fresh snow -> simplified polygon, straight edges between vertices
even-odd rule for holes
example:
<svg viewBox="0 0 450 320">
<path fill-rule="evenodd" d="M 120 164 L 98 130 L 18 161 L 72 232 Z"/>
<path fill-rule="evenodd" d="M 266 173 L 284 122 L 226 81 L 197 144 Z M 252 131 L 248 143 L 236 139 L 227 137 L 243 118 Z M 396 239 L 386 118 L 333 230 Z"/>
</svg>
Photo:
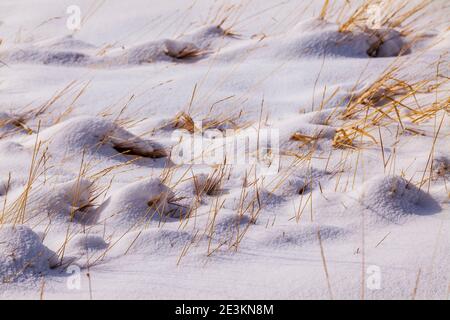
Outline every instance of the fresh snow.
<svg viewBox="0 0 450 320">
<path fill-rule="evenodd" d="M 336 148 L 332 142 L 351 118 L 342 115 L 350 101 L 366 92 L 389 67 L 399 65 L 396 75 L 409 83 L 449 76 L 449 4 L 444 0 L 434 0 L 422 18 L 410 22 L 418 28 L 408 34 L 404 25 L 373 31 L 363 28 L 342 32 L 336 22 L 340 7 L 349 15 L 363 1 L 333 1 L 324 20 L 319 19 L 324 1 L 110 0 L 106 1 L 2 0 L 0 8 L 0 298 L 5 299 L 134 299 L 447 299 L 450 294 L 450 253 L 448 81 L 438 88 L 428 85 L 398 105 L 423 110 L 437 101 L 447 100 L 447 114 L 443 111 L 418 124 L 409 119 L 414 113 L 405 107 L 392 122 L 361 136 L 362 148 Z M 219 165 L 212 160 L 216 148 L 249 138 L 253 143 L 264 130 L 276 130 L 279 144 L 265 154 L 267 166 L 273 151 L 280 160 L 266 173 L 253 164 L 260 145 L 236 150 L 235 159 L 225 152 Z M 203 141 L 193 154 L 204 162 L 178 163 L 179 148 Z M 80 30 L 68 30 L 68 6 L 79 5 L 83 19 Z M 174 137 L 175 129 L 184 129 L 184 135 Z M 379 104 L 389 92 L 380 92 Z M 203 136 L 198 127 L 209 129 Z"/>
</svg>

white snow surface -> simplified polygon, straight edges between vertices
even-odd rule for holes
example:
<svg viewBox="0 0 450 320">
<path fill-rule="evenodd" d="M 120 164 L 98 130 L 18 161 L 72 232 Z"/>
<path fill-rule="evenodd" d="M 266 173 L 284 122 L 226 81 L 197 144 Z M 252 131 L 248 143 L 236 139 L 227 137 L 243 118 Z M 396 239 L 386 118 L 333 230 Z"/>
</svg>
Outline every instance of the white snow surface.
<svg viewBox="0 0 450 320">
<path fill-rule="evenodd" d="M 362 29 L 341 33 L 335 16 L 318 19 L 324 1 L 109 0 L 105 1 L 77 0 L 1 0 L 0 9 L 0 299 L 56 299 L 268 299 L 448 299 L 450 295 L 449 116 L 442 113 L 419 124 L 410 121 L 401 125 L 413 130 L 399 134 L 400 123 L 395 120 L 363 137 L 365 146 L 356 150 L 334 148 L 333 139 L 345 121 L 341 115 L 351 98 L 364 92 L 385 70 L 397 62 L 402 65 L 401 75 L 415 81 L 436 76 L 436 61 L 440 60 L 440 74 L 449 77 L 449 4 L 444 0 L 434 0 L 425 16 L 428 20 L 415 35 L 400 32 L 400 26 L 374 32 Z M 275 174 L 263 176 L 244 162 L 222 166 L 212 163 L 179 164 L 171 158 L 171 151 L 178 141 L 171 138 L 183 111 L 197 122 L 220 132 L 239 127 L 232 135 L 238 138 L 263 127 L 279 130 L 280 162 Z M 67 8 L 73 4 L 81 7 L 82 21 L 79 31 L 67 29 Z M 410 103 L 423 106 L 448 95 L 448 82 L 434 95 L 419 94 Z M 310 144 L 290 139 L 294 134 L 313 138 L 315 150 L 308 156 Z M 211 145 L 229 142 L 220 139 L 195 154 L 209 154 Z M 346 5 L 347 1 L 335 0 L 330 11 Z M 356 0 L 344 12 L 350 12 L 362 2 Z M 382 45 L 371 55 L 367 53 L 380 40 Z M 383 145 L 371 143 L 371 137 L 382 138 Z"/>
</svg>

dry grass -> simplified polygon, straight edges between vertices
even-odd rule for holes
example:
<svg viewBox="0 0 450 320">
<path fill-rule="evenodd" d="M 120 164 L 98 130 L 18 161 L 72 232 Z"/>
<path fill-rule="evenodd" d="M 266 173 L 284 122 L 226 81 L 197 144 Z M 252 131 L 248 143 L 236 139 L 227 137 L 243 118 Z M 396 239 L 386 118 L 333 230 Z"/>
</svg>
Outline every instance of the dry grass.
<svg viewBox="0 0 450 320">
<path fill-rule="evenodd" d="M 179 130 L 184 130 L 192 134 L 199 132 L 203 132 L 209 130 L 218 130 L 224 132 L 229 129 L 234 130 L 242 129 L 250 126 L 250 123 L 241 123 L 240 120 L 242 113 L 240 113 L 237 115 L 215 114 L 214 116 L 208 116 L 202 120 L 199 121 L 195 120 L 193 115 L 186 112 L 179 112 L 175 117 L 166 124 L 161 127 L 162 129 Z"/>
<path fill-rule="evenodd" d="M 188 59 L 192 59 L 196 58 L 201 57 L 208 53 L 208 51 L 197 48 L 194 48 L 187 46 L 181 50 L 177 51 L 173 51 L 171 50 L 165 49 L 164 53 L 168 56 L 179 60 Z"/>
<path fill-rule="evenodd" d="M 437 79 L 409 80 L 400 77 L 398 67 L 391 67 L 362 92 L 351 98 L 341 116 L 342 127 L 338 129 L 333 141 L 333 147 L 343 149 L 342 155 L 343 161 L 335 171 L 337 190 L 348 157 L 351 151 L 355 150 L 359 151 L 363 145 L 362 141 L 382 145 L 382 139 L 376 137 L 380 127 L 396 124 L 405 132 L 419 134 L 421 129 L 408 127 L 407 123 L 420 124 L 435 117 L 440 112 L 449 112 L 450 99 L 446 98 L 424 105 L 418 103 L 417 95 L 432 94 L 448 80 L 441 76 Z M 212 172 L 201 181 L 193 176 L 197 203 L 191 208 L 180 207 L 178 212 L 190 212 L 185 215 L 179 214 L 181 229 L 196 217 L 195 212 L 204 194 L 212 198 L 208 214 L 209 218 L 204 230 L 208 239 L 207 257 L 227 245 L 229 249 L 237 250 L 251 226 L 256 222 L 264 208 L 264 201 L 261 197 L 261 180 L 250 181 L 250 175 L 246 175 L 241 191 L 237 213 L 239 217 L 250 216 L 249 223 L 240 227 L 240 220 L 230 227 L 236 230 L 229 239 L 221 239 L 215 244 L 215 224 L 224 205 L 223 186 L 229 174 L 228 167 L 226 163 L 213 168 Z M 7 207 L 7 196 L 0 223 L 12 218 L 16 223 L 23 223 L 30 191 L 38 178 L 45 174 L 46 153 L 37 135 L 28 180 L 21 197 L 11 206 Z M 80 213 L 85 213 L 101 204 L 100 197 L 108 194 L 116 172 L 129 166 L 133 161 L 105 168 L 95 172 L 88 172 L 95 164 L 82 162 L 78 179 L 88 177 L 103 187 L 95 187 L 87 205 L 75 206 L 71 216 Z M 242 114 L 236 116 L 216 115 L 202 120 L 200 129 L 189 110 L 178 113 L 166 128 L 187 130 L 191 134 L 208 129 L 241 128 L 246 125 L 238 124 Z M 411 25 L 405 24 L 423 12 L 431 1 L 425 1 L 418 5 L 408 9 L 406 1 L 388 1 L 389 8 L 381 23 L 384 28 L 401 28 L 402 35 L 412 31 Z M 128 233 L 139 228 L 144 231 L 153 216 L 159 216 L 160 227 L 176 212 L 160 208 L 159 204 L 166 195 L 160 194 L 148 200 L 148 212 L 143 219 L 117 237 L 100 257 L 91 262 L 90 265 L 100 262 L 115 245 Z M 300 166 L 310 165 L 315 151 L 314 147 L 319 137 L 295 133 L 290 139 L 312 147 L 308 153 L 295 155 L 296 160 L 270 190 L 275 191 L 282 185 L 292 172 Z M 213 20 L 226 36 L 239 36 L 233 29 L 239 19 L 239 9 L 225 6 L 220 8 Z M 377 1 L 368 0 L 340 25 L 340 32 L 352 32 L 358 30 L 367 30 L 367 9 Z M 166 150 L 150 151 L 141 148 L 135 141 L 116 141 L 113 146 L 117 153 L 139 157 L 159 158 L 167 156 Z M 301 199 L 294 218 L 298 223 L 308 206 L 311 210 L 311 220 L 313 220 L 312 193 L 306 192 L 311 184 L 306 184 L 297 191 Z M 35 119 L 45 113 L 65 96 L 75 90 L 75 83 L 71 83 L 46 103 L 38 108 L 31 118 Z M 0 125 L 13 125 L 20 131 L 29 134 L 35 133 L 27 124 L 28 119 L 21 116 L 7 120 Z M 176 59 L 185 59 L 194 58 L 204 55 L 207 51 L 187 48 L 174 55 L 170 52 L 165 53 Z M 53 123 L 57 123 L 70 114 L 79 98 L 86 90 L 89 83 L 81 87 L 64 112 L 57 116 Z M 333 297 L 320 231 L 317 234 L 320 246 L 322 261 L 331 298 Z M 183 249 L 176 264 L 179 264 L 199 238 L 197 229 L 192 238 Z M 324 20 L 332 14 L 329 0 L 325 0 L 319 18 Z M 58 253 L 62 262 L 64 256 L 65 246 L 75 234 L 68 226 L 65 242 Z M 165 168 L 162 174 L 164 183 L 168 183 L 175 169 Z M 173 197 L 168 200 L 169 204 L 176 206 L 180 198 Z M 382 42 L 381 40 L 369 50 L 375 54 Z M 118 119 L 133 98 L 133 95 L 119 113 Z M 441 167 L 438 172 L 447 172 L 449 167 Z M 104 179 L 111 177 L 109 185 L 105 185 Z M 116 123 L 124 126 L 123 120 L 117 119 Z M 189 107 L 193 105 L 195 89 Z M 74 194 L 74 204 L 79 196 Z"/>
<path fill-rule="evenodd" d="M 17 199 L 9 206 L 7 208 L 3 217 L 2 216 L 2 221 L 6 221 L 15 224 L 23 224 L 26 219 L 26 212 L 28 200 L 32 187 L 39 177 L 43 175 L 45 171 L 46 151 L 43 147 L 42 143 L 39 139 L 39 129 L 36 135 L 35 143 L 31 160 L 27 181 L 23 191 Z"/>
<path fill-rule="evenodd" d="M 228 174 L 227 171 L 227 167 L 225 164 L 215 168 L 208 176 L 200 178 L 194 176 L 194 184 L 197 195 L 205 194 L 209 196 L 215 196 L 221 194 L 221 190 L 224 182 Z"/>
<path fill-rule="evenodd" d="M 196 128 L 195 123 L 191 116 L 184 112 L 180 112 L 182 113 L 177 114 L 171 122 L 170 124 L 173 129 L 178 129 L 185 130 L 191 133 L 195 133 L 194 132 L 199 130 L 199 128 Z"/>
<path fill-rule="evenodd" d="M 319 16 L 320 21 L 321 20 L 325 20 L 328 8 L 330 3 L 329 3 L 330 1 L 329 0 L 325 0 L 324 3 L 323 8 L 322 6 L 321 12 Z"/>
<path fill-rule="evenodd" d="M 442 76 L 438 73 L 434 78 L 409 80 L 400 76 L 400 68 L 393 66 L 359 94 L 351 98 L 341 116 L 344 124 L 337 132 L 334 138 L 333 145 L 337 148 L 355 148 L 359 138 L 364 137 L 374 143 L 378 143 L 376 136 L 377 127 L 384 126 L 395 123 L 401 128 L 401 132 L 408 132 L 414 134 L 422 134 L 419 128 L 409 127 L 406 123 L 419 124 L 434 117 L 441 112 L 449 112 L 449 103 L 450 99 L 446 96 L 433 99 L 438 89 L 448 83 L 448 78 Z M 434 100 L 433 102 L 419 103 L 419 98 Z"/>
<path fill-rule="evenodd" d="M 167 157 L 167 152 L 162 148 L 154 148 L 153 150 L 149 150 L 140 146 L 136 141 L 127 141 L 123 140 L 117 141 L 117 138 L 114 142 L 113 147 L 116 151 L 122 154 L 130 156 L 134 156 L 155 159 Z"/>
<path fill-rule="evenodd" d="M 318 137 L 317 137 L 306 135 L 296 132 L 291 136 L 291 140 L 296 141 L 303 142 L 304 144 L 308 144 L 313 142 L 314 141 L 318 139 Z"/>
<path fill-rule="evenodd" d="M 27 125 L 27 117 L 24 115 L 12 115 L 8 117 L 0 119 L 0 128 L 3 128 L 12 126 L 14 129 L 9 132 L 8 131 L 7 129 L 7 133 L 2 133 L 4 134 L 0 135 L 0 139 L 9 136 L 11 136 L 19 132 L 22 132 L 26 134 L 32 134 L 33 130 Z"/>
<path fill-rule="evenodd" d="M 241 16 L 244 12 L 244 6 L 242 5 L 230 4 L 225 3 L 221 4 L 211 12 L 210 18 L 207 20 L 206 24 L 215 25 L 223 31 L 223 35 L 229 37 L 239 37 L 240 35 L 238 32 L 234 31 L 235 25 L 237 25 Z"/>
<path fill-rule="evenodd" d="M 382 2 L 378 0 L 366 0 L 347 17 L 345 21 L 340 24 L 339 32 L 351 32 L 357 30 L 366 30 L 370 20 L 374 18 L 371 8 L 379 8 L 379 12 L 381 13 L 381 19 L 377 21 L 380 27 L 389 29 L 398 28 L 407 23 L 411 22 L 412 18 L 417 19 L 432 2 L 431 0 L 422 1 L 418 4 L 411 7 L 408 3 L 409 1 L 404 0 L 400 1 L 389 0 Z M 407 31 L 406 26 L 403 26 L 403 31 Z"/>
<path fill-rule="evenodd" d="M 415 42 L 421 38 L 423 33 L 427 28 L 431 28 L 433 24 L 439 24 L 440 22 L 434 20 L 431 24 L 426 17 L 433 0 L 427 0 L 412 5 L 410 1 L 404 0 L 399 1 L 395 0 L 366 0 L 347 15 L 343 14 L 352 7 L 351 2 L 345 1 L 340 9 L 338 7 L 334 13 L 330 12 L 329 3 L 325 0 L 319 19 L 324 20 L 326 16 L 338 16 L 337 21 L 340 33 L 349 33 L 364 32 L 374 40 L 366 53 L 372 57 L 377 57 L 380 49 L 385 42 L 389 41 L 393 37 L 405 37 L 409 36 L 409 43 L 404 43 L 398 55 L 404 55 Z M 393 29 L 399 34 L 392 34 Z"/>
</svg>

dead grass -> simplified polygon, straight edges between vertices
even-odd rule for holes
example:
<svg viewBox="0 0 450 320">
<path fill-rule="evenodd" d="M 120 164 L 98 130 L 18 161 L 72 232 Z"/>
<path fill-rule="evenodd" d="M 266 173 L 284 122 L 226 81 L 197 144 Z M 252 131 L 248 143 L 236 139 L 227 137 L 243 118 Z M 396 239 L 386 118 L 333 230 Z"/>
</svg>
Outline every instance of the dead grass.
<svg viewBox="0 0 450 320">
<path fill-rule="evenodd" d="M 432 2 L 431 0 L 423 1 L 416 5 L 410 6 L 409 1 L 403 0 L 401 1 L 389 0 L 382 2 L 378 0 L 366 0 L 358 7 L 340 24 L 339 31 L 342 32 L 351 32 L 357 30 L 367 30 L 374 13 L 371 8 L 379 9 L 380 14 L 381 12 L 380 20 L 375 22 L 377 22 L 380 28 L 385 28 L 389 29 L 402 27 L 402 31 L 406 31 L 407 23 L 410 23 L 413 18 L 417 19 Z"/>
<path fill-rule="evenodd" d="M 227 176 L 228 171 L 226 165 L 220 165 L 215 168 L 209 175 L 205 177 L 199 178 L 195 176 L 194 179 L 194 184 L 197 196 L 201 196 L 203 194 L 210 196 L 215 196 L 221 194 L 223 184 Z"/>
<path fill-rule="evenodd" d="M 175 117 L 166 124 L 161 127 L 161 129 L 180 130 L 184 130 L 192 134 L 199 132 L 203 132 L 209 130 L 218 130 L 224 132 L 229 129 L 234 130 L 242 129 L 248 127 L 251 123 L 241 123 L 240 119 L 242 115 L 241 112 L 237 115 L 216 114 L 213 116 L 208 116 L 202 120 L 194 120 L 194 116 L 186 112 L 179 112 Z"/>
<path fill-rule="evenodd" d="M 32 134 L 33 130 L 27 125 L 27 118 L 23 115 L 12 115 L 9 117 L 0 119 L 0 128 L 4 128 L 10 126 L 14 127 L 16 129 L 10 130 L 13 132 L 8 132 L 1 135 L 0 138 L 6 138 L 4 137 L 13 135 L 18 132 L 22 132 L 26 134 Z"/>
<path fill-rule="evenodd" d="M 344 124 L 337 132 L 333 141 L 333 146 L 337 148 L 356 148 L 359 138 L 364 137 L 368 141 L 376 144 L 380 142 L 375 138 L 377 127 L 386 126 L 393 123 L 397 123 L 402 132 L 423 135 L 419 127 L 409 127 L 408 122 L 417 125 L 436 116 L 440 112 L 449 112 L 449 105 L 450 99 L 446 96 L 442 96 L 431 102 L 420 103 L 419 99 L 431 101 L 439 87 L 448 84 L 448 78 L 440 76 L 417 80 L 417 77 L 410 77 L 401 76 L 403 69 L 393 66 L 359 94 L 351 98 L 341 116 Z M 414 78 L 414 80 L 407 79 Z"/>
<path fill-rule="evenodd" d="M 343 14 L 352 7 L 351 2 L 345 1 L 340 9 L 338 7 L 335 14 L 329 10 L 328 0 L 324 4 L 319 19 L 324 20 L 328 13 L 329 17 L 334 16 L 338 17 L 337 21 L 340 33 L 347 33 L 364 32 L 374 40 L 367 52 L 370 57 L 377 57 L 379 51 L 383 44 L 390 40 L 394 36 L 403 38 L 409 36 L 409 43 L 405 42 L 399 53 L 401 55 L 407 53 L 412 45 L 421 38 L 423 33 L 426 28 L 431 28 L 433 24 L 438 24 L 438 21 L 428 22 L 427 16 L 432 0 L 427 0 L 414 4 L 406 0 L 397 1 L 398 0 L 366 0 L 347 15 Z M 397 31 L 398 35 L 392 33 L 393 29 Z"/>
<path fill-rule="evenodd" d="M 155 159 L 167 157 L 167 153 L 163 148 L 157 149 L 159 148 L 154 148 L 153 150 L 149 150 L 140 146 L 137 142 L 132 140 L 128 141 L 123 140 L 117 141 L 116 138 L 113 144 L 113 148 L 118 152 L 125 155 L 132 156 L 148 158 Z"/>
<path fill-rule="evenodd" d="M 195 123 L 191 116 L 184 112 L 180 112 L 182 113 L 177 114 L 171 122 L 170 124 L 173 129 L 178 129 L 185 130 L 191 133 L 195 133 L 194 132 L 199 130 L 199 128 L 196 128 Z"/>
<path fill-rule="evenodd" d="M 164 53 L 168 56 L 178 60 L 191 59 L 201 57 L 208 53 L 208 50 L 198 49 L 200 48 L 194 48 L 187 46 L 186 47 L 179 51 L 174 51 L 166 49 L 165 49 Z"/>
<path fill-rule="evenodd" d="M 381 133 L 379 139 L 375 138 L 380 127 L 396 124 L 405 132 L 420 134 L 420 129 L 406 126 L 407 120 L 418 125 L 435 117 L 440 112 L 449 112 L 450 98 L 445 98 L 423 106 L 417 102 L 417 95 L 432 94 L 448 80 L 441 76 L 437 79 L 409 80 L 400 78 L 397 67 L 392 67 L 364 90 L 351 98 L 340 118 L 344 124 L 337 131 L 333 141 L 333 146 L 344 151 L 361 150 L 363 138 L 366 143 L 382 144 Z M 250 216 L 249 223 L 240 227 L 240 220 L 230 227 L 237 229 L 230 239 L 222 239 L 214 245 L 215 223 L 223 207 L 224 201 L 221 197 L 229 172 L 225 163 L 212 169 L 212 172 L 201 181 L 194 177 L 197 204 L 204 195 L 214 197 L 208 213 L 209 217 L 205 232 L 208 236 L 207 257 L 226 245 L 230 249 L 237 250 L 251 226 L 255 224 L 264 206 L 260 181 L 249 182 L 250 178 L 246 176 L 237 210 L 238 217 Z M 0 223 L 11 217 L 18 223 L 23 223 L 29 194 L 37 178 L 45 173 L 44 165 L 46 160 L 45 151 L 39 141 L 37 136 L 27 184 L 17 202 L 3 212 Z M 242 114 L 236 116 L 216 115 L 202 120 L 200 129 L 189 110 L 177 114 L 167 127 L 171 129 L 183 129 L 192 134 L 209 129 L 240 128 L 244 127 L 239 121 Z M 88 176 L 96 182 L 111 176 L 110 185 L 95 189 L 88 203 L 81 206 L 74 206 L 74 215 L 78 212 L 84 213 L 98 206 L 100 197 L 107 194 L 112 183 L 114 172 L 130 165 L 133 161 L 107 168 L 94 173 L 87 170 L 92 164 L 82 163 L 78 178 Z M 383 27 L 390 28 L 402 27 L 402 33 L 411 32 L 411 25 L 403 26 L 406 22 L 420 14 L 429 5 L 430 1 L 425 1 L 421 4 L 407 10 L 406 1 L 399 2 L 387 1 L 390 6 L 389 13 L 382 21 Z M 146 228 L 150 214 L 158 216 L 162 225 L 173 212 L 160 208 L 159 204 L 166 195 L 159 195 L 148 200 L 149 214 L 140 222 L 128 230 L 113 243 L 95 263 L 101 261 L 113 246 L 119 242 L 124 236 L 137 227 Z M 158 158 L 168 156 L 164 150 L 155 150 L 151 152 L 142 148 L 133 141 L 120 141 L 113 145 L 114 149 L 122 154 L 140 157 Z M 366 10 L 376 1 L 367 1 L 340 25 L 340 32 L 349 32 L 364 29 L 367 21 Z M 225 36 L 239 36 L 232 29 L 239 17 L 238 13 L 229 14 L 235 9 L 223 7 L 218 11 L 216 21 L 218 27 L 223 28 Z M 289 169 L 295 169 L 297 165 L 310 164 L 314 151 L 314 146 L 319 137 L 295 133 L 290 139 L 311 146 L 311 151 L 306 154 L 297 155 L 297 162 Z M 297 222 L 309 206 L 312 220 L 312 193 L 307 194 L 308 184 L 298 190 L 301 201 L 299 207 L 294 209 Z M 64 96 L 73 90 L 73 82 L 34 112 L 33 117 L 44 114 Z M 28 127 L 26 118 L 18 117 L 9 120 L 1 125 L 13 125 L 20 131 L 30 134 L 34 131 Z M 203 55 L 206 51 L 186 48 L 175 55 L 165 52 L 176 59 L 189 59 Z M 65 111 L 56 118 L 54 123 L 58 123 L 70 113 L 79 97 L 86 91 L 87 83 L 77 93 Z M 320 231 L 318 235 L 323 265 L 331 298 L 333 298 Z M 198 230 L 184 248 L 177 263 L 186 256 L 191 247 L 198 239 Z M 325 0 L 319 18 L 324 20 L 331 15 L 330 0 Z M 195 204 L 186 216 L 180 215 L 180 226 L 187 225 L 189 218 L 194 217 Z M 276 191 L 292 172 L 288 170 L 283 178 L 270 191 Z M 174 169 L 163 170 L 165 184 L 169 181 Z M 168 199 L 169 204 L 176 205 L 180 198 Z M 374 53 L 382 43 L 381 41 L 369 50 Z M 350 152 L 343 154 L 343 168 Z M 72 235 L 68 227 L 65 245 Z M 63 247 L 59 253 L 62 261 L 65 252 Z M 340 172 L 337 176 L 336 189 L 339 184 Z M 190 105 L 191 107 L 195 94 L 195 89 Z M 128 104 L 119 113 L 119 118 Z M 228 17 L 220 18 L 224 13 Z M 439 169 L 447 171 L 448 167 Z M 184 212 L 187 208 L 179 208 Z"/>
</svg>

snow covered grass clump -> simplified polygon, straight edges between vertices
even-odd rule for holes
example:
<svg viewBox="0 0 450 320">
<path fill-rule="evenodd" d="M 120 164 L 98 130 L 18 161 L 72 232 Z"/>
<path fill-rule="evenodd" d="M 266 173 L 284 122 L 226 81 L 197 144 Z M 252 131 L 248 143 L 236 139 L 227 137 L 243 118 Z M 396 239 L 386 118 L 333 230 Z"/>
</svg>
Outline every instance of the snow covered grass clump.
<svg viewBox="0 0 450 320">
<path fill-rule="evenodd" d="M 154 142 L 142 139 L 132 134 L 115 123 L 100 117 L 96 117 L 82 116 L 71 119 L 48 128 L 42 131 L 40 138 L 49 143 L 48 151 L 55 157 L 60 154 L 60 150 L 64 150 L 67 156 L 79 155 L 81 153 L 85 152 L 89 154 L 113 158 L 118 158 L 119 154 L 133 156 L 153 158 L 158 158 L 166 156 L 162 146 Z M 27 142 L 31 147 L 34 143 L 34 141 L 31 137 Z"/>
<path fill-rule="evenodd" d="M 88 64 L 90 61 L 89 57 L 85 54 L 79 52 L 61 51 L 53 51 L 30 49 L 25 50 L 21 50 L 11 53 L 7 59 L 8 60 L 13 62 L 30 63 L 40 63 L 46 65 L 48 64 L 77 66 L 84 65 Z"/>
<path fill-rule="evenodd" d="M 368 29 L 364 30 L 344 31 L 340 30 L 339 25 L 319 20 L 314 20 L 298 25 L 295 30 L 300 36 L 286 48 L 286 51 L 297 56 L 313 56 L 322 54 L 349 57 L 357 57 L 362 58 L 370 56 L 373 57 L 394 57 L 402 54 L 407 53 L 405 41 L 399 32 L 395 30 L 372 30 Z"/>
<path fill-rule="evenodd" d="M 427 23 L 422 14 L 427 11 L 431 1 L 424 1 L 418 4 L 408 5 L 404 3 L 399 4 L 394 1 L 387 1 L 365 0 L 357 3 L 357 7 L 352 12 L 347 6 L 351 7 L 350 3 L 333 6 L 330 1 L 324 1 L 319 19 L 310 19 L 297 24 L 287 36 L 274 40 L 281 43 L 277 51 L 277 56 L 293 59 L 300 57 L 313 57 L 325 55 L 340 57 L 366 58 L 370 57 L 377 58 L 395 57 L 410 54 L 420 38 L 426 38 L 425 33 L 419 28 L 412 27 L 412 20 L 416 25 Z M 333 23 L 334 17 L 338 17 L 337 21 Z"/>
<path fill-rule="evenodd" d="M 226 36 L 226 32 L 219 26 L 207 26 L 188 34 L 182 36 L 177 40 L 168 39 L 147 43 L 126 49 L 123 53 L 118 52 L 110 57 L 105 58 L 106 63 L 110 63 L 116 60 L 118 65 L 122 63 L 131 64 L 140 64 L 161 61 L 170 61 L 174 59 L 178 61 L 187 61 L 202 57 L 208 54 L 209 51 L 214 49 L 214 45 L 221 41 Z"/>
<path fill-rule="evenodd" d="M 66 251 L 72 253 L 81 255 L 90 251 L 95 251 L 105 249 L 109 246 L 108 245 L 103 238 L 97 235 L 83 234 L 77 234 L 70 240 L 66 248 Z"/>
<path fill-rule="evenodd" d="M 286 201 L 286 198 L 276 192 L 269 191 L 266 187 L 262 186 L 255 186 L 243 188 L 240 194 L 239 198 L 235 199 L 233 209 L 238 210 L 243 212 L 247 212 L 251 214 L 253 219 L 256 219 L 258 213 L 262 210 L 272 210 L 276 208 Z"/>
<path fill-rule="evenodd" d="M 15 225 L 5 224 L 0 226 L 0 273 L 2 283 L 8 283 L 18 281 L 27 275 L 33 277 L 40 276 L 48 272 L 55 261 L 55 254 L 43 245 L 41 240 L 38 235 L 29 228 L 21 225 Z"/>
<path fill-rule="evenodd" d="M 265 59 L 275 58 L 282 59 L 289 61 L 304 58 L 311 59 L 318 56 L 323 56 L 339 58 L 356 58 L 361 59 L 374 58 L 397 57 L 411 53 L 411 45 L 401 32 L 394 29 L 381 29 L 359 28 L 343 31 L 338 23 L 322 20 L 312 19 L 305 22 L 300 23 L 293 28 L 289 33 L 270 38 L 265 41 L 268 45 L 262 47 L 260 52 L 256 53 L 254 57 Z M 221 58 L 228 60 L 232 56 L 236 54 L 244 54 L 254 48 L 255 44 L 245 44 L 233 50 L 224 52 Z"/>
<path fill-rule="evenodd" d="M 171 202 L 175 196 L 171 190 L 158 179 L 154 178 L 140 181 L 127 185 L 112 194 L 110 198 L 105 202 L 99 210 L 102 220 L 106 220 L 111 225 L 115 225 L 121 228 L 132 228 L 142 226 L 154 221 L 161 223 L 173 220 L 177 221 L 179 215 L 183 212 L 179 207 L 172 204 Z"/>
<path fill-rule="evenodd" d="M 222 242 L 226 242 L 231 245 L 237 245 L 242 239 L 248 229 L 257 222 L 253 219 L 247 215 L 243 215 L 231 213 L 227 213 L 223 212 L 220 216 L 210 219 L 209 228 L 209 237 L 214 240 L 220 243 Z"/>
<path fill-rule="evenodd" d="M 37 10 L 22 10 L 33 1 L 22 0 L 0 7 L 6 18 L 0 22 L 0 67 L 5 76 L 0 81 L 0 276 L 10 283 L 23 278 L 41 279 L 41 298 L 271 298 L 328 298 L 345 299 L 446 297 L 450 262 L 448 230 L 449 128 L 448 8 L 444 0 L 426 1 L 365 0 L 301 1 L 204 1 L 176 0 L 150 5 L 147 0 L 101 1 L 90 9 L 80 2 L 82 16 L 80 30 L 68 31 L 64 20 L 65 4 L 43 5 Z M 0 297 L 36 297 L 36 288 L 14 283 L 0 291 Z M 66 268 L 76 265 L 80 270 L 81 290 L 67 290 Z M 382 274 L 382 291 L 368 288 L 370 266 L 379 266 Z"/>
<path fill-rule="evenodd" d="M 292 197 L 304 195 L 313 192 L 313 190 L 319 186 L 320 181 L 327 177 L 327 172 L 314 168 L 305 168 L 297 169 L 293 168 L 291 172 L 287 173 L 285 177 L 280 178 L 281 182 L 280 183 L 279 191 L 283 196 L 288 197 Z"/>
<path fill-rule="evenodd" d="M 372 179 L 366 183 L 361 193 L 360 200 L 361 204 L 371 211 L 374 215 L 392 222 L 401 222 L 405 216 L 414 214 L 419 215 L 429 215 L 434 214 L 440 211 L 440 207 L 431 196 L 418 188 L 411 182 L 397 176 L 390 177 L 383 176 L 379 176 Z"/>
<path fill-rule="evenodd" d="M 204 52 L 193 43 L 173 40 L 162 40 L 153 42 L 145 43 L 128 49 L 123 52 L 117 49 L 117 53 L 113 52 L 111 56 L 106 56 L 104 63 L 112 65 L 138 65 L 148 63 L 152 63 L 160 61 L 169 61 L 172 59 L 177 59 L 179 60 L 200 57 Z"/>
<path fill-rule="evenodd" d="M 73 35 L 50 41 L 43 41 L 36 45 L 32 46 L 21 46 L 17 49 L 11 50 L 3 53 L 5 61 L 12 63 L 34 63 L 48 65 L 54 65 L 78 67 L 88 67 L 105 68 L 131 66 L 159 62 L 186 61 L 191 61 L 207 55 L 209 51 L 214 49 L 212 45 L 220 43 L 220 39 L 231 36 L 219 26 L 209 26 L 200 29 L 191 33 L 184 35 L 178 39 L 165 39 L 150 41 L 137 45 L 112 49 L 100 48 L 75 38 Z"/>
<path fill-rule="evenodd" d="M 298 56 L 313 56 L 321 54 L 335 56 L 365 58 L 370 57 L 394 57 L 406 54 L 410 52 L 408 43 L 399 31 L 392 29 L 377 29 L 373 30 L 368 28 L 352 30 L 353 31 L 342 31 L 338 24 L 316 20 L 301 24 L 295 29 L 301 36 L 286 48 L 286 52 L 290 52 Z"/>
<path fill-rule="evenodd" d="M 7 219 L 13 221 L 18 220 L 29 224 L 48 222 L 61 224 L 70 222 L 86 224 L 95 221 L 96 217 L 95 213 L 92 209 L 92 205 L 91 201 L 93 193 L 93 183 L 86 179 L 82 178 L 66 182 L 44 185 L 27 192 L 17 189 L 14 193 L 19 193 L 8 209 Z M 26 201 L 26 206 L 22 212 L 21 208 Z M 24 200 L 25 192 L 27 198 Z"/>
</svg>

